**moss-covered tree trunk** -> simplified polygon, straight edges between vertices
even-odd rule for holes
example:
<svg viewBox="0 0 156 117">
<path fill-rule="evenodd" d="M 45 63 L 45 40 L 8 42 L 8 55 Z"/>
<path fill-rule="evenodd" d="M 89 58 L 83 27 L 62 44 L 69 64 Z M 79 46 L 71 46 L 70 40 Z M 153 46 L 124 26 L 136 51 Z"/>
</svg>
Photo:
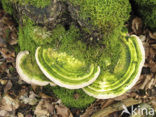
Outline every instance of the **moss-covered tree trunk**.
<svg viewBox="0 0 156 117">
<path fill-rule="evenodd" d="M 5 11 L 14 16 L 14 17 L 20 25 L 21 24 L 24 22 L 25 18 L 30 18 L 34 23 L 35 24 L 42 26 L 46 26 L 47 28 L 52 29 L 57 25 L 55 24 L 62 23 L 66 24 L 64 23 L 66 22 L 68 17 L 67 15 L 68 13 L 67 6 L 63 1 L 59 0 L 45 0 L 47 1 L 41 0 L 32 0 L 34 1 L 28 0 L 23 1 L 21 0 L 2 0 L 2 4 Z"/>
</svg>

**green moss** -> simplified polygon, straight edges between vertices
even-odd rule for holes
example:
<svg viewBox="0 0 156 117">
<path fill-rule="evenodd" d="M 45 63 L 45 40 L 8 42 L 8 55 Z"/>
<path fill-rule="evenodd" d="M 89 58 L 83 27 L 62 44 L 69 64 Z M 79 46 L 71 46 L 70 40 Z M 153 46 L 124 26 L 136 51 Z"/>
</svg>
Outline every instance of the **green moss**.
<svg viewBox="0 0 156 117">
<path fill-rule="evenodd" d="M 38 8 L 43 8 L 51 3 L 51 0 L 15 0 L 16 2 L 20 2 L 19 3 L 24 5 L 25 4 L 29 4 L 33 6 L 36 6 Z"/>
<path fill-rule="evenodd" d="M 118 60 L 120 51 L 120 44 L 117 37 L 116 39 L 115 37 L 110 40 L 104 40 L 102 44 L 99 45 L 99 43 L 87 44 L 88 43 L 82 41 L 83 39 L 80 34 L 80 32 L 78 28 L 73 25 L 71 25 L 69 30 L 66 31 L 62 25 L 57 25 L 57 27 L 51 31 L 47 31 L 47 29 L 43 27 L 35 26 L 31 20 L 26 20 L 26 25 L 22 26 L 19 27 L 19 44 L 21 48 L 22 52 L 23 50 L 27 50 L 29 51 L 33 54 L 38 46 L 52 47 L 60 51 L 61 52 L 65 52 L 68 54 L 73 56 L 81 61 L 85 61 L 87 64 L 92 63 L 99 65 L 101 68 L 106 69 L 110 68 L 113 72 L 114 67 Z"/>
<path fill-rule="evenodd" d="M 156 5 L 156 0 L 135 0 L 136 3 L 141 6 L 154 5 Z"/>
<path fill-rule="evenodd" d="M 156 30 L 156 19 L 155 21 L 156 17 L 156 11 L 155 13 L 156 9 L 156 1 L 154 0 L 135 0 L 136 5 L 134 4 L 135 6 L 133 7 L 136 7 L 136 11 L 134 12 L 136 12 L 138 16 L 140 16 L 144 22 L 145 26 L 150 28 L 152 30 Z M 137 8 L 136 6 L 137 4 Z"/>
<path fill-rule="evenodd" d="M 18 39 L 18 43 L 20 47 L 21 52 L 22 51 L 27 50 L 32 54 L 34 55 L 35 51 L 38 46 L 32 39 L 33 36 L 31 34 L 34 29 L 33 27 L 33 23 L 30 19 L 26 18 L 23 20 L 23 25 L 21 25 L 19 26 Z"/>
<path fill-rule="evenodd" d="M 151 28 L 152 30 L 156 30 L 156 5 L 152 7 L 147 6 L 149 7 L 142 7 L 139 9 L 139 13 L 141 16 L 146 26 Z"/>
<path fill-rule="evenodd" d="M 30 5 L 34 6 L 38 8 L 43 8 L 50 4 L 51 4 L 51 0 L 2 0 L 3 7 L 7 9 L 5 10 L 10 10 L 7 12 L 11 12 L 12 10 L 11 4 L 12 5 L 14 3 L 18 3 L 22 5 Z"/>
<path fill-rule="evenodd" d="M 128 20 L 130 11 L 130 5 L 129 0 L 69 0 L 73 8 L 75 5 L 75 12 L 74 10 L 72 11 L 74 15 L 73 15 L 73 18 L 80 21 L 83 26 L 83 30 L 91 34 L 94 32 L 102 33 L 104 35 L 104 39 L 113 38 L 112 36 L 113 36 L 117 37 L 119 34 L 125 22 L 126 21 Z M 77 13 L 77 16 L 74 16 L 76 15 Z"/>
<path fill-rule="evenodd" d="M 1 0 L 3 9 L 8 13 L 11 14 L 13 13 L 13 8 L 11 2 L 8 0 Z"/>
<path fill-rule="evenodd" d="M 95 100 L 95 98 L 89 96 L 85 93 L 81 90 L 83 89 L 73 90 L 71 90 L 59 87 L 51 87 L 51 88 L 54 93 L 63 103 L 64 104 L 69 107 L 81 108 L 85 108 L 85 107 L 89 106 L 89 104 L 93 103 Z"/>
</svg>

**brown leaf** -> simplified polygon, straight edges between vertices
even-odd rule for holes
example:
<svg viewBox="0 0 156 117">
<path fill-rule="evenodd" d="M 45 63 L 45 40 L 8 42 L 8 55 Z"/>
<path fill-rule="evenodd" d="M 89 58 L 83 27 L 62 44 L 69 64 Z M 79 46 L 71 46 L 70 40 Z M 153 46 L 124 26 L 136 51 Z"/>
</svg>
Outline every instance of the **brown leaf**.
<svg viewBox="0 0 156 117">
<path fill-rule="evenodd" d="M 153 32 L 149 31 L 149 34 L 150 38 L 155 39 L 156 41 L 156 32 Z"/>
<path fill-rule="evenodd" d="M 45 94 L 41 92 L 40 91 L 39 96 L 43 99 L 51 99 L 52 97 Z"/>
<path fill-rule="evenodd" d="M 0 110 L 11 111 L 12 111 L 16 110 L 19 106 L 19 101 L 16 99 L 11 98 L 10 96 L 6 94 L 2 99 L 1 101 Z"/>
<path fill-rule="evenodd" d="M 36 107 L 35 111 L 34 112 L 36 116 L 50 116 L 48 115 L 53 114 L 54 110 L 54 106 L 50 101 L 45 99 L 41 99 L 37 106 Z"/>
<path fill-rule="evenodd" d="M 143 83 L 140 87 L 140 89 L 144 89 L 150 80 L 151 80 L 152 76 L 150 75 L 146 75 L 145 81 Z"/>
<path fill-rule="evenodd" d="M 12 52 L 10 51 L 6 48 L 1 48 L 0 51 L 2 55 L 5 59 L 12 60 L 13 59 L 14 61 L 15 56 L 15 52 Z"/>
<path fill-rule="evenodd" d="M 151 47 L 156 50 L 156 44 L 151 44 Z"/>
<path fill-rule="evenodd" d="M 75 92 L 74 97 L 77 101 L 78 98 L 79 100 L 80 94 L 76 93 Z"/>
<path fill-rule="evenodd" d="M 21 113 L 18 113 L 17 116 L 19 117 L 23 117 L 25 116 Z"/>
<path fill-rule="evenodd" d="M 34 112 L 35 115 L 38 116 L 49 116 L 50 115 L 48 111 L 44 106 L 45 106 L 45 100 L 41 99 L 41 100 L 36 107 L 35 111 Z"/>
<path fill-rule="evenodd" d="M 69 109 L 66 107 L 62 105 L 56 105 L 55 107 L 58 115 L 62 117 L 73 117 L 73 116 Z"/>
<path fill-rule="evenodd" d="M 136 18 L 133 19 L 132 24 L 132 29 L 135 34 L 141 34 L 142 33 L 143 25 L 141 18 L 136 17 Z"/>
<path fill-rule="evenodd" d="M 143 45 L 145 49 L 145 58 L 147 59 L 150 55 L 150 47 L 148 43 L 143 43 Z"/>
<path fill-rule="evenodd" d="M 5 80 L 1 80 L 1 77 L 0 80 L 0 84 L 5 85 L 7 85 L 5 84 L 9 81 Z"/>
<path fill-rule="evenodd" d="M 7 93 L 9 89 L 10 90 L 12 87 L 12 82 L 9 80 L 5 86 L 4 89 L 4 93 Z"/>
</svg>

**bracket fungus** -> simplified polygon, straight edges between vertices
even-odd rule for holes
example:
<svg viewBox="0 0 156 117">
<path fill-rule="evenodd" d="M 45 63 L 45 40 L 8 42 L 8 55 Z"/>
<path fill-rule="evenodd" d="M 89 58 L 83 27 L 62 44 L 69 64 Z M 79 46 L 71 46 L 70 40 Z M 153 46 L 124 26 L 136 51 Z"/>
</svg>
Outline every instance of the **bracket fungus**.
<svg viewBox="0 0 156 117">
<path fill-rule="evenodd" d="M 101 69 L 101 71 L 99 66 L 92 64 L 89 65 L 84 62 L 77 59 L 72 56 L 64 52 L 60 52 L 56 49 L 51 48 L 39 47 L 36 50 L 35 55 L 36 63 L 32 64 L 31 56 L 28 55 L 28 51 L 23 51 L 18 54 L 16 62 L 17 66 L 17 70 L 22 79 L 27 82 L 39 85 L 45 85 L 50 84 L 55 85 L 51 82 L 53 82 L 59 86 L 64 87 L 68 89 L 78 89 L 82 88 L 85 93 L 96 98 L 101 99 L 114 98 L 112 97 L 120 96 L 133 87 L 138 80 L 145 60 L 145 52 L 141 41 L 138 37 L 134 35 L 130 36 L 126 36 L 126 33 L 122 33 L 122 35 L 118 40 L 121 44 L 120 57 L 117 62 L 114 68 L 113 73 L 110 69 L 105 70 Z"/>
<path fill-rule="evenodd" d="M 51 86 L 55 86 L 55 84 L 44 76 L 44 75 L 40 70 L 38 66 L 35 61 L 34 59 L 34 62 L 31 56 L 30 56 L 28 51 L 22 51 L 17 55 L 16 62 L 16 67 L 17 71 L 21 78 L 21 79 L 30 84 L 36 84 L 34 85 L 44 86 L 50 84 Z"/>
<path fill-rule="evenodd" d="M 122 47 L 120 59 L 119 59 L 117 64 L 116 65 L 113 73 L 112 73 L 108 71 L 102 71 L 100 74 L 100 75 L 94 83 L 87 87 L 83 88 L 83 89 L 87 94 L 96 98 L 103 99 L 111 98 L 122 95 L 123 94 L 127 91 L 133 87 L 138 80 L 141 73 L 142 68 L 144 64 L 145 58 L 145 54 L 143 46 L 141 40 L 136 36 L 133 35 L 129 37 L 127 36 L 122 36 L 122 38 L 120 38 L 120 42 L 122 43 Z"/>
<path fill-rule="evenodd" d="M 72 56 L 69 56 L 68 54 L 61 52 L 59 52 L 54 49 L 50 48 L 46 49 L 44 48 L 38 47 L 36 51 L 35 56 L 37 63 L 39 66 L 42 72 L 52 81 L 56 84 L 62 87 L 64 87 L 70 89 L 77 89 L 82 88 L 89 85 L 95 81 L 99 75 L 100 73 L 100 67 L 93 65 L 95 64 L 88 65 L 84 63 L 86 62 L 80 61 Z"/>
</svg>

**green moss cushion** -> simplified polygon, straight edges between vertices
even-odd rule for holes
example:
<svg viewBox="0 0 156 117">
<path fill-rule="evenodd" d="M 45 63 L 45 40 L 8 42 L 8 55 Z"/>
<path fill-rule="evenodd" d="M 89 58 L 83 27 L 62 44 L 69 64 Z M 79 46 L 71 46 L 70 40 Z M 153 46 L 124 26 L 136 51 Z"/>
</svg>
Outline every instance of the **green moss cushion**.
<svg viewBox="0 0 156 117">
<path fill-rule="evenodd" d="M 97 39 L 97 35 L 101 34 L 102 36 L 103 34 L 103 39 L 111 39 L 120 35 L 121 28 L 123 27 L 125 21 L 127 21 L 129 17 L 129 14 L 131 10 L 131 6 L 129 2 L 129 0 L 67 0 L 69 4 L 69 10 L 71 13 L 72 18 L 78 21 L 79 25 L 81 26 L 85 33 L 87 33 L 93 35 L 94 35 L 95 32 L 95 39 Z"/>
<path fill-rule="evenodd" d="M 17 71 L 21 78 L 21 79 L 30 84 L 36 84 L 34 85 L 44 86 L 50 84 L 51 86 L 55 86 L 55 84 L 45 77 L 43 73 L 40 70 L 38 66 L 35 61 L 36 60 L 31 58 L 33 57 L 30 56 L 28 51 L 24 51 L 20 52 L 17 56 L 16 61 L 16 67 Z"/>
<path fill-rule="evenodd" d="M 95 98 L 91 97 L 93 96 L 88 96 L 82 89 L 78 89 L 72 90 L 60 87 L 56 86 L 58 87 L 53 87 L 49 88 L 51 87 L 48 88 L 52 89 L 53 93 L 60 99 L 61 99 L 62 103 L 69 107 L 80 108 L 85 108 L 95 101 Z"/>
<path fill-rule="evenodd" d="M 112 74 L 109 70 L 105 71 L 101 71 L 101 73 L 97 80 L 92 84 L 82 89 L 89 95 L 100 99 L 104 99 L 111 98 L 121 95 L 133 87 L 138 80 L 141 73 L 141 70 L 143 66 L 145 59 L 145 54 L 144 49 L 142 43 L 138 37 L 133 35 L 133 36 L 128 37 L 124 38 L 124 37 L 119 40 L 122 44 L 122 48 L 120 54 L 121 54 L 117 64 Z"/>
<path fill-rule="evenodd" d="M 42 71 L 45 75 L 46 76 L 55 83 L 60 86 L 63 87 L 70 89 L 76 89 L 81 88 L 87 86 L 95 81 L 97 77 L 98 77 L 100 72 L 100 68 L 94 65 L 95 64 L 87 65 L 84 63 L 86 62 L 80 61 L 72 56 L 67 54 L 64 52 L 59 52 L 55 49 L 49 48 L 44 48 L 38 47 L 36 51 L 35 57 L 37 62 L 37 63 Z"/>
</svg>

